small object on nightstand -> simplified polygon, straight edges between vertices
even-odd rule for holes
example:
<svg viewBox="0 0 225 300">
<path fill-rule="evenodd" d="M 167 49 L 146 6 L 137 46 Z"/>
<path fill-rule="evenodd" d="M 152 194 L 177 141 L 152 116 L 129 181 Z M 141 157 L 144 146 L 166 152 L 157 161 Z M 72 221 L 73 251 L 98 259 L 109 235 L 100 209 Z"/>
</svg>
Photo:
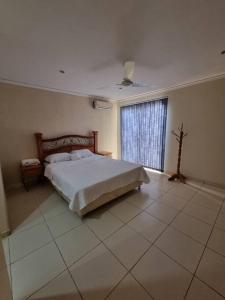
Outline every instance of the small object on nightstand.
<svg viewBox="0 0 225 300">
<path fill-rule="evenodd" d="M 104 156 L 111 158 L 112 158 L 112 152 L 104 151 L 98 151 L 96 154 Z"/>
<path fill-rule="evenodd" d="M 39 162 L 38 164 L 36 160 L 36 163 L 26 164 L 25 165 L 23 161 L 21 161 L 21 174 L 22 180 L 24 187 L 28 192 L 29 184 L 33 182 L 39 182 L 43 180 L 43 167 Z"/>
<path fill-rule="evenodd" d="M 32 158 L 30 159 L 24 159 L 21 161 L 21 165 L 25 167 L 26 166 L 31 166 L 38 165 L 40 164 L 40 160 L 36 158 Z"/>
</svg>

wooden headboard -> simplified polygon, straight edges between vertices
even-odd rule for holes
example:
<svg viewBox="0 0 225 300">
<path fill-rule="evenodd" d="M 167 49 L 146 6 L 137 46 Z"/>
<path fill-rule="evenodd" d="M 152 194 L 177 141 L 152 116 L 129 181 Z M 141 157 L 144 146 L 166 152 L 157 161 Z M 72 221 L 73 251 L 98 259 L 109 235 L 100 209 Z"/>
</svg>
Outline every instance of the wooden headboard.
<svg viewBox="0 0 225 300">
<path fill-rule="evenodd" d="M 35 133 L 36 140 L 39 160 L 42 162 L 44 161 L 45 157 L 51 154 L 65 152 L 69 152 L 73 150 L 85 149 L 89 149 L 91 151 L 95 153 L 97 153 L 98 149 L 98 131 L 92 131 L 91 135 L 87 136 L 79 135 L 66 135 L 52 138 L 44 139 L 42 133 Z"/>
</svg>

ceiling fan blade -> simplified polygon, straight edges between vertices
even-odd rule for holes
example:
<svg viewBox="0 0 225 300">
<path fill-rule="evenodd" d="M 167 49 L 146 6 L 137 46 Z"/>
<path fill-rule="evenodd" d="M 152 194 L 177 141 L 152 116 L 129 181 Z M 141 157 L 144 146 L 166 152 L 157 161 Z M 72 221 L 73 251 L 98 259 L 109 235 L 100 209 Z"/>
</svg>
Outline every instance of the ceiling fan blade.
<svg viewBox="0 0 225 300">
<path fill-rule="evenodd" d="M 134 74 L 135 62 L 133 61 L 126 61 L 124 64 L 124 78 L 126 79 L 130 79 L 128 80 L 132 81 L 133 75 Z"/>
<path fill-rule="evenodd" d="M 147 87 L 151 87 L 153 86 L 148 84 L 142 83 L 134 83 L 131 85 L 132 87 L 141 88 Z"/>
<path fill-rule="evenodd" d="M 97 90 L 104 90 L 110 87 L 109 85 L 105 85 L 105 86 L 98 87 Z"/>
</svg>

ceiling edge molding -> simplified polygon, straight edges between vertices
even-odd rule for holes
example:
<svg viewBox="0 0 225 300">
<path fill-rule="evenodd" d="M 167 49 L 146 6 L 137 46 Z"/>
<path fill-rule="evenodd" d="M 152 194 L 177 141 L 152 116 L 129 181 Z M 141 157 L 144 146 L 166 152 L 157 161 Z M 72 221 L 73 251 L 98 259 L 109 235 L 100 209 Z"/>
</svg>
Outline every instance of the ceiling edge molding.
<svg viewBox="0 0 225 300">
<path fill-rule="evenodd" d="M 74 91 L 62 90 L 63 89 L 52 88 L 40 85 L 24 83 L 24 82 L 15 81 L 2 78 L 0 78 L 0 83 L 5 83 L 20 86 L 37 89 L 43 90 L 60 93 L 66 94 L 83 97 L 89 97 L 87 98 L 94 97 L 99 97 L 96 95 L 91 95 Z"/>
<path fill-rule="evenodd" d="M 161 89 L 151 91 L 131 96 L 118 98 L 104 98 L 104 100 L 106 100 L 112 102 L 122 102 L 132 100 L 136 100 L 139 98 L 143 98 L 154 95 L 183 88 L 186 87 L 195 85 L 224 78 L 225 78 L 225 73 L 220 73 L 222 74 L 216 74 L 201 78 L 194 81 L 190 81 L 175 85 Z M 0 83 L 5 83 L 14 85 L 43 90 L 60 93 L 89 98 L 99 98 L 103 99 L 103 98 L 103 97 L 96 95 L 91 95 L 74 91 L 62 90 L 63 89 L 52 88 L 40 85 L 35 84 L 31 84 L 23 82 L 11 80 L 3 78 L 0 78 Z"/>
<path fill-rule="evenodd" d="M 151 91 L 151 92 L 142 93 L 137 95 L 125 97 L 117 98 L 112 98 L 108 100 L 110 100 L 118 102 L 123 102 L 131 100 L 136 100 L 139 98 L 143 98 L 154 95 L 162 93 L 167 93 L 167 92 L 183 88 L 199 84 L 206 82 L 212 81 L 225 78 L 225 73 L 220 73 L 222 74 L 213 75 L 198 79 L 198 80 L 186 82 L 161 89 Z"/>
</svg>

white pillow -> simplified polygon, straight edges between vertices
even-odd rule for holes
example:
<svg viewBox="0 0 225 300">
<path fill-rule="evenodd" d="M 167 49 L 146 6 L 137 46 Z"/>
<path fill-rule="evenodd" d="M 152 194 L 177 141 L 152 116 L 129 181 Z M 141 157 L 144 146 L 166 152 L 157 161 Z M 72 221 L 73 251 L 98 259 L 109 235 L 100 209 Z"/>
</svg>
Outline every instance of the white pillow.
<svg viewBox="0 0 225 300">
<path fill-rule="evenodd" d="M 89 156 L 95 155 L 88 149 L 83 149 L 81 150 L 74 150 L 70 152 L 71 154 L 71 160 L 76 160 L 82 158 L 91 157 Z"/>
<path fill-rule="evenodd" d="M 50 163 L 54 163 L 58 162 L 67 161 L 71 160 L 70 154 L 65 152 L 66 153 L 58 153 L 49 155 L 45 158 L 45 162 L 46 161 Z"/>
</svg>

